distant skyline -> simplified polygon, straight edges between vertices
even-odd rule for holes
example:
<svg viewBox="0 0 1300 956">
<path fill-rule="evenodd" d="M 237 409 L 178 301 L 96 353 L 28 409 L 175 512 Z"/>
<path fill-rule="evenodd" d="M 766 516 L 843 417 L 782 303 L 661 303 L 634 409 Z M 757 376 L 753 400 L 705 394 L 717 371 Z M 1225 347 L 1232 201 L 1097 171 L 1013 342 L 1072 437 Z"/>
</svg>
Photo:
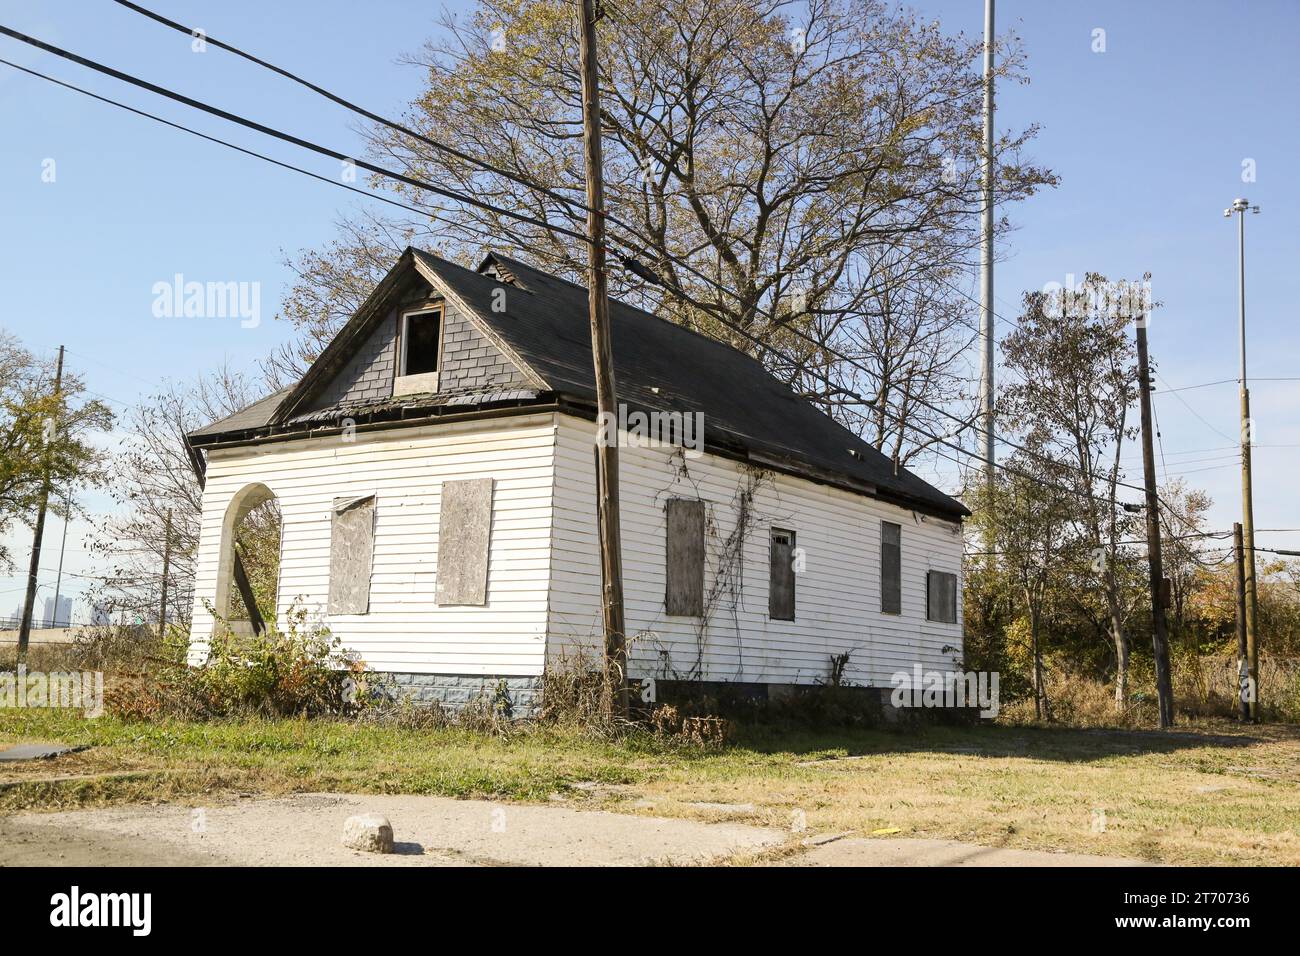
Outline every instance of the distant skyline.
<svg viewBox="0 0 1300 956">
<path fill-rule="evenodd" d="M 1260 547 L 1300 548 L 1300 526 L 1290 478 L 1300 472 L 1300 373 L 1290 282 L 1299 254 L 1300 189 L 1290 172 L 1300 151 L 1299 6 L 1291 2 L 1049 4 L 1000 0 L 998 31 L 1016 30 L 1026 46 L 1030 83 L 999 89 L 998 128 L 1043 127 L 1027 153 L 1061 175 L 1061 184 L 1006 210 L 1016 228 L 1000 245 L 996 285 L 999 336 L 1015 322 L 1022 293 L 1097 270 L 1116 280 L 1150 272 L 1160 308 L 1151 326 L 1162 478 L 1182 475 L 1214 497 L 1210 525 L 1224 531 L 1241 515 L 1237 441 L 1236 224 L 1221 214 L 1237 195 L 1263 207 L 1247 224 L 1249 359 L 1257 434 L 1255 508 Z M 0 65 L 0 105 L 5 115 L 5 148 L 0 154 L 0 203 L 6 228 L 0 242 L 0 326 L 45 355 L 66 344 L 69 364 L 119 413 L 167 379 L 188 381 L 225 361 L 246 369 L 291 337 L 288 325 L 272 320 L 293 277 L 284 258 L 330 241 L 341 212 L 383 205 L 142 119 Z M 385 115 L 399 116 L 425 83 L 420 69 L 396 62 L 435 33 L 437 6 L 421 0 L 310 4 L 155 0 L 145 5 L 258 53 Z M 0 23 L 290 132 L 359 156 L 365 144 L 351 113 L 215 48 L 195 54 L 185 38 L 102 0 L 37 4 L 0 1 Z M 338 165 L 198 114 L 0 37 L 0 56 L 334 178 Z M 196 320 L 158 314 L 156 286 L 184 281 L 241 283 L 258 294 L 258 315 Z M 89 523 L 79 520 L 69 529 L 62 592 L 75 597 L 103 567 L 88 549 Z M 948 30 L 979 37 L 983 0 L 922 0 L 912 6 Z M 20 527 L 9 542 L 21 568 L 0 582 L 0 608 L 20 603 L 31 533 Z M 63 523 L 47 522 L 43 567 L 56 568 Z M 951 465 L 942 461 L 916 470 L 947 489 L 956 487 Z M 115 507 L 110 495 L 96 492 L 82 502 L 98 514 Z M 42 575 L 39 608 L 53 592 L 53 572 Z M 1124 456 L 1136 477 L 1140 451 L 1135 443 Z M 119 434 L 98 439 L 114 448 Z"/>
</svg>

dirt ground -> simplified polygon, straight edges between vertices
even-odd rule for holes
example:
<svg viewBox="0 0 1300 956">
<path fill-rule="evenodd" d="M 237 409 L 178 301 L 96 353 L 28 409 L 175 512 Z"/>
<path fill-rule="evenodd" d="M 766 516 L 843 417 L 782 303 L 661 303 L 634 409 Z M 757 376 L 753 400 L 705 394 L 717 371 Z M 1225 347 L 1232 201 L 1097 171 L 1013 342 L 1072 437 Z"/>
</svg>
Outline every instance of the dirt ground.
<svg viewBox="0 0 1300 956">
<path fill-rule="evenodd" d="M 274 799 L 237 799 L 215 806 L 142 805 L 51 813 L 23 813 L 0 818 L 0 865 L 251 866 L 431 866 L 700 865 L 732 863 L 826 866 L 1020 866 L 1137 865 L 1133 860 L 989 847 L 944 840 L 863 838 L 852 835 L 794 833 L 748 825 L 650 817 L 604 811 L 423 796 L 304 794 Z M 392 822 L 396 846 L 393 855 L 367 854 L 340 845 L 343 822 L 350 814 L 380 812 Z"/>
</svg>

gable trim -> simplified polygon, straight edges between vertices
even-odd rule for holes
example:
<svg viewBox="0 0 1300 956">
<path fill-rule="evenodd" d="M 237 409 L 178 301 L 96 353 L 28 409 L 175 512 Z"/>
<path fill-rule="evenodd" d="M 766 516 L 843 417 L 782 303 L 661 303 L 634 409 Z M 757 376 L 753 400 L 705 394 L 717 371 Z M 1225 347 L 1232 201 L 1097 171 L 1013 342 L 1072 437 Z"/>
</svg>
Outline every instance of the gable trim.
<svg viewBox="0 0 1300 956">
<path fill-rule="evenodd" d="M 459 296 L 455 294 L 449 286 L 436 271 L 425 264 L 419 257 L 414 257 L 415 270 L 448 301 L 454 304 L 471 324 L 521 372 L 529 386 L 541 390 L 550 390 L 551 386 L 510 346 L 499 336 L 489 323 L 473 308 Z"/>
</svg>

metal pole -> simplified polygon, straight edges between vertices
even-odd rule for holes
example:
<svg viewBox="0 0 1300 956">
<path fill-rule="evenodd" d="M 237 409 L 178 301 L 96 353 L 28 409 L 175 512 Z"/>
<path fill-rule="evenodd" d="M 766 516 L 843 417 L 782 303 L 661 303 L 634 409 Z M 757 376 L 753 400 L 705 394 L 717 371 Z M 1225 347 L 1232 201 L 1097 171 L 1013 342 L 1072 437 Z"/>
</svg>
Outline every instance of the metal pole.
<svg viewBox="0 0 1300 956">
<path fill-rule="evenodd" d="M 1138 316 L 1136 335 L 1139 369 L 1141 424 L 1146 510 L 1146 528 L 1153 627 L 1152 637 L 1156 677 L 1159 723 L 1162 730 L 1171 727 L 1174 719 L 1172 687 L 1165 611 L 1162 598 L 1163 576 L 1157 487 L 1152 432 L 1151 389 L 1147 338 L 1146 313 Z"/>
<path fill-rule="evenodd" d="M 604 221 L 603 162 L 597 62 L 596 21 L 598 17 L 595 0 L 578 0 L 587 206 L 587 227 L 589 270 L 589 305 L 598 413 L 601 426 L 618 420 L 608 299 Z M 601 546 L 606 673 L 612 688 L 612 704 L 615 714 L 625 717 L 628 711 L 625 633 L 620 531 L 617 430 L 605 428 L 607 440 L 597 439 L 599 478 L 597 493 L 598 529 Z"/>
<path fill-rule="evenodd" d="M 1258 605 L 1253 512 L 1253 499 L 1251 457 L 1252 433 L 1246 358 L 1244 219 L 1247 211 L 1258 212 L 1258 206 L 1252 206 L 1243 198 L 1237 198 L 1224 215 L 1236 214 L 1238 218 L 1239 317 L 1240 382 L 1243 534 L 1246 635 L 1248 670 L 1249 717 L 1256 722 L 1259 718 L 1258 643 Z"/>
<path fill-rule="evenodd" d="M 993 150 L 994 146 L 994 0 L 985 0 L 984 87 L 984 135 L 982 165 L 981 263 L 981 301 L 980 338 L 982 347 L 980 391 L 981 395 L 984 471 L 986 492 L 993 487 L 995 455 L 994 444 L 994 374 L 993 255 L 994 211 L 993 192 L 994 170 Z M 993 550 L 991 542 L 987 550 Z"/>
<path fill-rule="evenodd" d="M 57 418 L 47 424 L 45 436 L 44 462 L 45 472 L 35 527 L 23 613 L 17 643 L 17 663 L 22 664 L 26 662 L 37 586 L 42 541 L 50 489 L 50 445 L 55 439 L 58 422 Z M 64 346 L 59 346 L 54 391 L 56 402 L 61 402 L 61 387 L 64 359 Z"/>
</svg>

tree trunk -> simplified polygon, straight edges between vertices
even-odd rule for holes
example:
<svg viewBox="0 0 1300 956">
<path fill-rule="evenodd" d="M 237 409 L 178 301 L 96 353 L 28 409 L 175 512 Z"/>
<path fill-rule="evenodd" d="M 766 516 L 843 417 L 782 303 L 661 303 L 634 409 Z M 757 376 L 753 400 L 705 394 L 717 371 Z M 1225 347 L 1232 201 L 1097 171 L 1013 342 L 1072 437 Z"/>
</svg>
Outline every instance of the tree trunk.
<svg viewBox="0 0 1300 956">
<path fill-rule="evenodd" d="M 1035 703 L 1035 709 L 1036 719 L 1041 720 L 1043 716 L 1043 690 L 1041 656 L 1039 641 L 1039 624 L 1037 612 L 1031 612 L 1031 642 L 1033 658 Z"/>
<path fill-rule="evenodd" d="M 1124 627 L 1119 601 L 1114 589 L 1113 579 L 1109 579 L 1107 586 L 1107 599 L 1111 634 L 1115 646 L 1116 662 L 1115 693 L 1115 707 L 1117 711 L 1122 711 L 1127 702 L 1129 654 L 1129 641 Z"/>
</svg>

